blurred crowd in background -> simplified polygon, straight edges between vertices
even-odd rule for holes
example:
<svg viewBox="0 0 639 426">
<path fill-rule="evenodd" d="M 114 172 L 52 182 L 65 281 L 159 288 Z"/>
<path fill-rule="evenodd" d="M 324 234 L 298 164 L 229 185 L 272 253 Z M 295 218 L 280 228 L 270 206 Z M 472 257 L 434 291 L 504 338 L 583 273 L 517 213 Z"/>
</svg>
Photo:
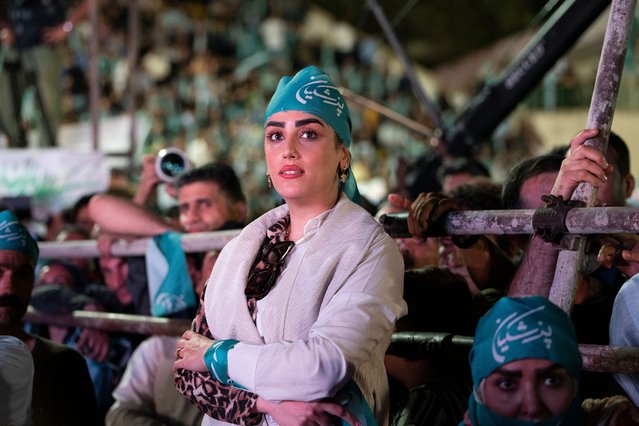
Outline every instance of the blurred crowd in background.
<svg viewBox="0 0 639 426">
<path fill-rule="evenodd" d="M 278 202 L 277 195 L 268 188 L 262 155 L 263 111 L 280 77 L 312 64 L 324 69 L 342 88 L 426 127 L 435 127 L 426 107 L 421 104 L 402 65 L 381 36 L 363 32 L 311 3 L 299 0 L 207 1 L 142 0 L 137 3 L 139 22 L 137 63 L 131 77 L 127 58 L 130 40 L 129 3 L 121 0 L 98 5 L 98 27 L 94 29 L 87 18 L 76 24 L 64 42 L 64 66 L 61 78 L 62 92 L 60 102 L 62 127 L 90 122 L 89 53 L 92 39 L 98 36 L 99 119 L 128 116 L 131 101 L 135 102 L 139 129 L 143 128 L 130 164 L 117 163 L 111 170 L 112 188 L 133 196 L 139 183 L 143 154 L 157 154 L 162 148 L 173 147 L 184 150 L 195 167 L 214 160 L 231 165 L 240 178 L 249 200 L 249 218 L 254 218 Z M 391 191 L 415 197 L 421 192 L 441 190 L 436 170 L 444 163 L 452 161 L 437 141 L 390 119 L 377 110 L 347 97 L 353 118 L 353 168 L 360 190 L 375 210 Z M 593 71 L 578 71 L 569 58 L 562 58 L 542 82 L 473 154 L 498 184 L 503 181 L 509 169 L 518 161 L 548 151 L 547 130 L 538 128 L 531 118 L 528 108 L 576 108 L 587 109 L 593 80 L 583 77 Z M 507 52 L 522 44 L 521 39 L 527 31 L 495 44 L 502 53 L 490 53 L 495 47 L 473 55 L 468 61 L 474 77 L 468 79 L 469 69 L 460 74 L 464 61 L 432 71 L 414 64 L 418 76 L 446 125 L 454 120 L 483 83 L 499 73 L 498 64 L 505 68 Z M 22 114 L 28 128 L 35 129 L 40 123 L 34 88 L 30 88 L 23 101 Z M 159 210 L 166 210 L 174 204 L 160 189 L 157 202 Z M 633 77 L 636 67 L 631 48 L 624 76 Z M 567 144 L 568 138 L 555 136 L 551 144 Z M 548 106 L 548 89 L 552 84 L 554 104 Z M 626 103 L 629 93 L 620 93 L 620 100 Z M 91 147 L 88 131 L 83 146 Z M 363 3 L 362 14 L 370 13 Z M 480 65 L 476 56 L 484 55 Z"/>
<path fill-rule="evenodd" d="M 402 68 L 379 37 L 363 34 L 302 1 L 268 1 L 237 2 L 228 0 L 211 2 L 174 2 L 140 1 L 139 60 L 135 71 L 136 103 L 149 130 L 141 144 L 143 154 L 155 154 L 165 146 L 184 149 L 195 166 L 212 160 L 230 163 L 241 178 L 249 200 L 252 217 L 272 206 L 273 197 L 266 184 L 264 163 L 260 162 L 263 113 L 267 99 L 273 92 L 280 77 L 309 64 L 318 65 L 333 76 L 338 85 L 426 126 L 432 122 L 418 102 Z M 384 117 L 379 113 L 350 101 L 354 128 L 353 165 L 362 193 L 376 207 L 391 189 L 415 195 L 421 191 L 439 189 L 421 175 L 421 170 L 439 157 L 428 138 Z M 86 20 L 74 30 L 67 42 L 63 84 L 62 110 L 63 124 L 89 120 L 88 57 L 90 38 L 99 34 L 99 51 L 100 113 L 105 117 L 125 114 L 131 91 L 128 85 L 127 56 L 127 2 L 118 1 L 100 7 L 99 26 L 95 31 Z M 500 178 L 513 160 L 539 153 L 540 139 L 523 114 L 516 114 L 501 130 L 497 139 L 478 155 Z M 455 112 L 443 93 L 436 100 L 444 119 L 450 119 Z M 138 176 L 128 171 L 116 175 L 127 175 L 134 187 Z"/>
</svg>

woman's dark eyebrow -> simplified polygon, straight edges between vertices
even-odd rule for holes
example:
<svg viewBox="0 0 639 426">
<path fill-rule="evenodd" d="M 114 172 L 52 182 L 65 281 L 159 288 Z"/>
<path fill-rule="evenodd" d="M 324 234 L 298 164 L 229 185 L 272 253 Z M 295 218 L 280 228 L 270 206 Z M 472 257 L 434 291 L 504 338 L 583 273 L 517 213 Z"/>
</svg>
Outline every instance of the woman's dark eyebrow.
<svg viewBox="0 0 639 426">
<path fill-rule="evenodd" d="M 560 369 L 564 369 L 564 367 L 557 363 L 553 363 L 553 364 L 549 366 L 544 368 L 536 369 L 535 372 L 537 374 L 547 374 L 555 371 Z"/>
<path fill-rule="evenodd" d="M 317 124 L 322 125 L 321 121 L 315 118 L 307 118 L 309 119 L 304 119 L 296 121 L 295 120 L 295 125 L 296 127 L 300 127 L 309 124 Z M 266 123 L 265 127 L 273 126 L 276 127 L 283 128 L 285 127 L 285 123 L 283 122 L 270 121 Z"/>
<path fill-rule="evenodd" d="M 265 127 L 273 126 L 276 127 L 284 128 L 285 126 L 283 122 L 280 122 L 270 121 L 266 123 Z"/>
<path fill-rule="evenodd" d="M 517 370 L 509 370 L 505 368 L 500 367 L 495 370 L 494 371 L 491 375 L 497 373 L 504 376 L 509 377 L 521 378 L 523 376 L 521 371 Z"/>
<path fill-rule="evenodd" d="M 295 122 L 295 126 L 298 127 L 303 126 L 309 124 L 317 124 L 322 125 L 321 121 L 315 118 L 307 118 L 309 119 L 305 119 L 299 120 Z"/>
</svg>

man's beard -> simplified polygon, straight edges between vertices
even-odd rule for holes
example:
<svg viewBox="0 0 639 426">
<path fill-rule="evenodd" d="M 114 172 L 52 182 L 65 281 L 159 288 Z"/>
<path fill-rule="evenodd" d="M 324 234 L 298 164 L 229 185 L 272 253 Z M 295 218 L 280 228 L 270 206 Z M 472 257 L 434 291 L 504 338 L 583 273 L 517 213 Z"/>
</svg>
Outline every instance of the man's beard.
<svg viewBox="0 0 639 426">
<path fill-rule="evenodd" d="M 5 294 L 0 296 L 0 308 L 2 307 L 13 308 L 17 310 L 23 309 L 23 304 L 19 297 L 14 294 Z"/>
<path fill-rule="evenodd" d="M 24 314 L 25 308 L 21 300 L 16 295 L 12 294 L 0 295 L 0 326 L 4 326 L 9 325 L 15 322 L 19 322 Z"/>
</svg>

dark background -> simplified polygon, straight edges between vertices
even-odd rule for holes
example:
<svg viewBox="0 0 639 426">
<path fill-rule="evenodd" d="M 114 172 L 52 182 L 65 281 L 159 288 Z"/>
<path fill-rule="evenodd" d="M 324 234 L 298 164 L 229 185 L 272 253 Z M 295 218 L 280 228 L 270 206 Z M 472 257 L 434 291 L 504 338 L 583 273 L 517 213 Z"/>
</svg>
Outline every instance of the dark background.
<svg viewBox="0 0 639 426">
<path fill-rule="evenodd" d="M 425 66 L 435 66 L 458 58 L 477 49 L 488 45 L 501 38 L 529 27 L 539 13 L 543 15 L 544 6 L 551 8 L 559 1 L 533 0 L 377 0 L 383 10 L 401 44 L 411 58 Z M 326 0 L 314 0 L 315 4 L 328 11 L 337 19 L 346 21 L 363 32 L 379 35 L 385 41 L 386 39 L 376 18 L 369 9 L 367 0 L 350 0 L 346 1 Z"/>
</svg>

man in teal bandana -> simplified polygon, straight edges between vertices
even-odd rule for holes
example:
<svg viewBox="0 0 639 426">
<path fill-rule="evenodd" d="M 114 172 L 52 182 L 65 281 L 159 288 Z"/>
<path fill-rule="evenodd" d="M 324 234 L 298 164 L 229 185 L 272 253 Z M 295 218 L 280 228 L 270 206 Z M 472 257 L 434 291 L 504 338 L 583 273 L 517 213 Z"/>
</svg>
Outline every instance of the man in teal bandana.
<svg viewBox="0 0 639 426">
<path fill-rule="evenodd" d="M 0 211 L 0 271 L 5 272 L 1 274 L 0 285 L 0 329 L 11 324 L 19 324 L 26 311 L 29 302 L 34 279 L 34 270 L 38 257 L 38 246 L 27 230 L 10 210 Z M 24 282 L 13 286 L 14 276 L 23 275 Z M 6 332 L 0 334 L 15 334 L 8 332 L 12 330 L 5 330 Z"/>
<path fill-rule="evenodd" d="M 321 118 L 334 130 L 341 142 L 346 148 L 350 148 L 352 140 L 351 135 L 352 126 L 349 109 L 343 97 L 329 76 L 317 67 L 310 66 L 303 69 L 293 76 L 286 76 L 281 78 L 275 93 L 265 111 L 264 122 L 275 113 L 282 111 L 303 111 Z M 361 204 L 362 200 L 358 190 L 356 182 L 352 172 L 346 171 L 345 180 L 340 182 L 340 187 L 352 201 Z"/>
<path fill-rule="evenodd" d="M 540 295 L 518 298 L 503 297 L 479 322 L 470 356 L 471 371 L 474 385 L 469 401 L 468 418 L 466 424 L 477 426 L 510 425 L 584 425 L 584 417 L 581 411 L 581 399 L 578 395 L 578 385 L 582 362 L 573 325 L 566 313 Z"/>
<path fill-rule="evenodd" d="M 1 212 L 0 213 L 0 250 L 14 250 L 23 252 L 29 255 L 35 264 L 37 260 L 39 251 L 37 245 L 24 226 L 22 225 L 11 211 L 6 210 Z"/>
<path fill-rule="evenodd" d="M 0 211 L 0 335 L 7 335 L 19 338 L 29 349 L 33 358 L 34 372 L 32 404 L 32 417 L 33 425 L 68 425 L 72 424 L 95 425 L 99 423 L 95 393 L 85 360 L 76 350 L 27 333 L 23 329 L 22 319 L 30 302 L 35 278 L 35 265 L 38 259 L 38 246 L 27 230 L 10 210 Z"/>
</svg>

